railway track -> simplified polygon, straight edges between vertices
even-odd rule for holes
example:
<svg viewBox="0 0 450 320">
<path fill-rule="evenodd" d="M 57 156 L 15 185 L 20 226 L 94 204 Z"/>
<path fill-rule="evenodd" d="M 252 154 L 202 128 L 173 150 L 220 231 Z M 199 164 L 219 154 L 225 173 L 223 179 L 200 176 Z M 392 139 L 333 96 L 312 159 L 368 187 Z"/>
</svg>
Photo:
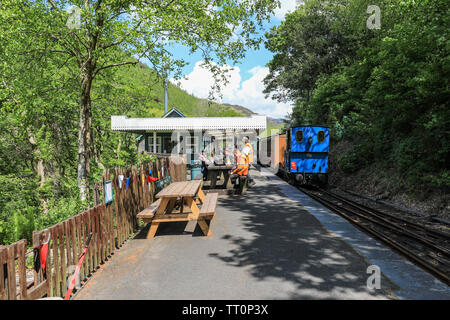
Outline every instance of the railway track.
<svg viewBox="0 0 450 320">
<path fill-rule="evenodd" d="M 320 189 L 307 189 L 299 187 L 301 191 L 351 222 L 360 229 L 386 244 L 445 283 L 450 287 L 450 234 L 442 231 L 436 230 L 419 223 L 402 218 L 398 216 L 369 207 L 339 195 Z"/>
</svg>

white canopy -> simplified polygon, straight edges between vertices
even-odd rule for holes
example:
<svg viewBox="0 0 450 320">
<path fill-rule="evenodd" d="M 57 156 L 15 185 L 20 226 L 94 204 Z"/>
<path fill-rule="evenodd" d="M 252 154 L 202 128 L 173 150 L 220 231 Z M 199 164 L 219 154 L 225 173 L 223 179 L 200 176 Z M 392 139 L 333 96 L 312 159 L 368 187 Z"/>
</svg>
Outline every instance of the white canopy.
<svg viewBox="0 0 450 320">
<path fill-rule="evenodd" d="M 266 130 L 266 116 L 259 116 L 241 117 L 193 117 L 159 118 L 129 118 L 125 116 L 111 116 L 111 129 L 114 131 L 147 131 L 200 130 L 248 130 L 253 129 Z"/>
</svg>

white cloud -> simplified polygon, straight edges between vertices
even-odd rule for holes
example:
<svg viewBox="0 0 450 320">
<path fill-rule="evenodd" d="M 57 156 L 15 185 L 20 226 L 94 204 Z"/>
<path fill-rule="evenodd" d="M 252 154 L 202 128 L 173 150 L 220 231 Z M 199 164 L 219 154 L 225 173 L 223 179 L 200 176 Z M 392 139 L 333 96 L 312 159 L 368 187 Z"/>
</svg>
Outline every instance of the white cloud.
<svg viewBox="0 0 450 320">
<path fill-rule="evenodd" d="M 284 20 L 285 15 L 289 12 L 293 12 L 299 4 L 300 2 L 304 2 L 303 1 L 295 0 L 280 0 L 281 8 L 277 8 L 274 13 L 275 17 L 280 20 Z"/>
<path fill-rule="evenodd" d="M 280 103 L 270 98 L 266 99 L 263 92 L 264 88 L 263 80 L 269 72 L 267 67 L 257 66 L 250 70 L 251 78 L 242 82 L 241 72 L 240 68 L 234 66 L 229 73 L 229 82 L 226 86 L 222 86 L 221 92 L 223 96 L 220 102 L 244 106 L 257 113 L 266 115 L 277 118 L 284 118 L 292 108 L 290 104 L 286 103 Z M 198 61 L 195 65 L 193 71 L 185 78 L 179 81 L 180 86 L 189 93 L 201 98 L 208 98 L 210 88 L 214 83 L 213 77 L 209 71 L 201 67 L 202 61 Z"/>
</svg>

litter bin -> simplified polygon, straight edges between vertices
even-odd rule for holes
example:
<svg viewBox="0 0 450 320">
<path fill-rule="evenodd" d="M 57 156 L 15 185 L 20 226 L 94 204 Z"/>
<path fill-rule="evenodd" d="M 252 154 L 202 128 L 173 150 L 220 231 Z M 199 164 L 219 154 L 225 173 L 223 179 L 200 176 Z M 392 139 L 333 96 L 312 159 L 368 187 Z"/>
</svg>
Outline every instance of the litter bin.
<svg viewBox="0 0 450 320">
<path fill-rule="evenodd" d="M 202 178 L 201 165 L 201 161 L 199 160 L 194 160 L 191 165 L 191 180 L 201 180 Z"/>
</svg>

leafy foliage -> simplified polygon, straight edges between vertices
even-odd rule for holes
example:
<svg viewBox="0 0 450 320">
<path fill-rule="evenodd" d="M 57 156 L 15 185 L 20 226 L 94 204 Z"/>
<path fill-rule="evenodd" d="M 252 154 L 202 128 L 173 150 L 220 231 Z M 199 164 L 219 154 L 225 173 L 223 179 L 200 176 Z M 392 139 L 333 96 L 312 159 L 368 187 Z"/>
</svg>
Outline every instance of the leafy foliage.
<svg viewBox="0 0 450 320">
<path fill-rule="evenodd" d="M 184 60 L 172 60 L 168 46 L 174 43 L 183 44 L 193 51 L 201 51 L 203 58 L 218 80 L 223 79 L 218 66 L 243 58 L 247 49 L 258 47 L 261 40 L 257 30 L 279 3 L 271 0 L 230 1 L 214 0 L 164 0 L 160 1 L 122 0 L 71 1 L 61 0 L 5 0 L 0 2 L 0 110 L 2 114 L 0 121 L 0 243 L 9 243 L 24 237 L 30 240 L 32 230 L 46 227 L 79 212 L 90 203 L 78 200 L 92 181 L 99 181 L 105 168 L 135 164 L 153 159 L 138 159 L 135 134 L 110 132 L 110 115 L 126 115 L 132 117 L 158 117 L 163 115 L 163 88 L 161 78 L 169 71 L 178 79 Z M 193 97 L 170 83 L 169 87 L 170 107 L 175 107 L 189 116 L 239 116 L 233 108 Z M 70 14 L 65 10 L 72 4 L 81 8 L 81 29 L 69 29 L 66 24 Z M 139 61 L 144 58 L 152 65 L 151 69 Z"/>
<path fill-rule="evenodd" d="M 416 1 L 409 0 L 401 1 L 387 0 L 379 1 L 382 15 L 381 30 L 370 30 L 365 26 L 368 15 L 366 11 L 370 1 L 360 0 L 338 1 L 332 3 L 312 0 L 285 18 L 287 20 L 267 34 L 266 47 L 275 53 L 273 60 L 269 63 L 270 73 L 265 80 L 267 93 L 275 92 L 278 99 L 294 99 L 296 104 L 291 117 L 291 125 L 310 123 L 330 125 L 334 139 L 350 141 L 354 146 L 347 153 L 339 156 L 338 163 L 346 172 L 354 172 L 375 162 L 388 169 L 395 169 L 407 184 L 415 185 L 417 190 L 426 186 L 433 188 L 446 188 L 450 186 L 448 177 L 450 158 L 450 129 L 449 86 L 450 73 L 449 52 L 450 47 L 448 26 L 450 18 L 448 2 L 436 0 Z"/>
</svg>

